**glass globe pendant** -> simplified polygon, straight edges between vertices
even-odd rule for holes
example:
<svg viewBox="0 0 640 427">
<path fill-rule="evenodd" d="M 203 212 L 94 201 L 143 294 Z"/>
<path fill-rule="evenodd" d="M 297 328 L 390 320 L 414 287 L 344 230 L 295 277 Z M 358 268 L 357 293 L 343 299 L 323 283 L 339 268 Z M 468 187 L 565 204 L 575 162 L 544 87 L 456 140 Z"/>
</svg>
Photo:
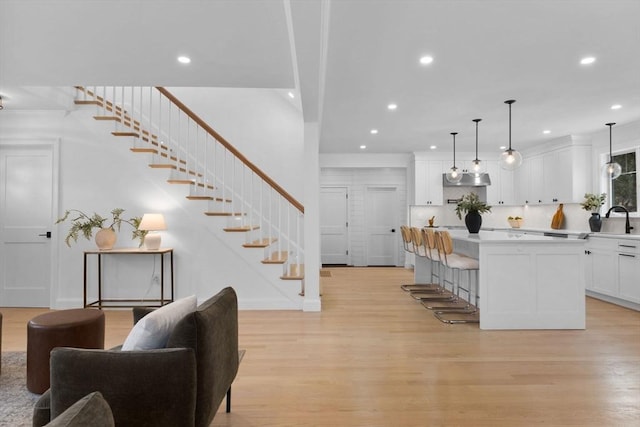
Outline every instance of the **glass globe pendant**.
<svg viewBox="0 0 640 427">
<path fill-rule="evenodd" d="M 606 126 L 609 126 L 610 151 L 609 157 L 609 161 L 603 166 L 602 170 L 605 178 L 612 180 L 617 178 L 621 175 L 622 169 L 619 163 L 613 161 L 612 152 L 612 126 L 617 123 L 606 123 Z"/>
<path fill-rule="evenodd" d="M 509 105 L 509 145 L 508 149 L 503 152 L 499 160 L 501 167 L 506 170 L 514 170 L 521 166 L 522 162 L 522 155 L 516 150 L 512 149 L 511 142 L 511 105 L 517 101 L 513 100 L 508 100 L 504 102 Z"/>
<path fill-rule="evenodd" d="M 474 119 L 473 121 L 476 125 L 476 133 L 475 158 L 471 164 L 471 171 L 475 177 L 478 177 L 484 173 L 484 165 L 481 160 L 478 159 L 478 123 L 483 119 Z"/>
<path fill-rule="evenodd" d="M 460 182 L 462 178 L 462 171 L 456 167 L 455 162 L 455 138 L 458 132 L 452 132 L 451 134 L 453 137 L 453 165 L 446 174 L 446 180 L 452 184 L 456 184 Z"/>
</svg>

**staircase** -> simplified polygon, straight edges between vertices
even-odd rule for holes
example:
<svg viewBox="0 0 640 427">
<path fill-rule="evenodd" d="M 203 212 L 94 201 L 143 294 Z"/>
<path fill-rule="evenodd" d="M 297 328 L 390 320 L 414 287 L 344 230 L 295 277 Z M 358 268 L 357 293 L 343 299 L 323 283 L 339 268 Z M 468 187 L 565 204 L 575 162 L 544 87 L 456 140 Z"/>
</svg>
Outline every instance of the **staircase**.
<svg viewBox="0 0 640 427">
<path fill-rule="evenodd" d="M 224 219 L 222 227 L 225 233 L 235 233 L 243 236 L 242 247 L 252 251 L 263 250 L 262 264 L 283 266 L 279 278 L 285 281 L 299 281 L 300 295 L 304 297 L 304 250 L 303 233 L 304 207 L 178 99 L 163 87 L 85 87 L 77 86 L 74 104 L 94 108 L 93 119 L 113 123 L 111 134 L 115 138 L 129 140 L 131 153 L 147 156 L 149 168 L 167 170 L 167 185 L 185 186 L 188 200 L 205 205 L 203 215 Z"/>
</svg>

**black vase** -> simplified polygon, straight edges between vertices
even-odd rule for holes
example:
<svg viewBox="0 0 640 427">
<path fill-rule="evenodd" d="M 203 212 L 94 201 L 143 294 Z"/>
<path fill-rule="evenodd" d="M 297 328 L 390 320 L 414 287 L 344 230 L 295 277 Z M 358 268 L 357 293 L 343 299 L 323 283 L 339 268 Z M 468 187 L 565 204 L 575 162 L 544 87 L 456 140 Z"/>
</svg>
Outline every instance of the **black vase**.
<svg viewBox="0 0 640 427">
<path fill-rule="evenodd" d="M 591 216 L 588 221 L 589 222 L 590 230 L 593 232 L 600 232 L 602 224 L 602 220 L 600 214 L 596 212 L 591 214 Z"/>
<path fill-rule="evenodd" d="M 482 216 L 476 211 L 471 211 L 466 214 L 465 219 L 465 224 L 470 234 L 471 233 L 478 233 L 481 227 L 482 221 Z"/>
</svg>

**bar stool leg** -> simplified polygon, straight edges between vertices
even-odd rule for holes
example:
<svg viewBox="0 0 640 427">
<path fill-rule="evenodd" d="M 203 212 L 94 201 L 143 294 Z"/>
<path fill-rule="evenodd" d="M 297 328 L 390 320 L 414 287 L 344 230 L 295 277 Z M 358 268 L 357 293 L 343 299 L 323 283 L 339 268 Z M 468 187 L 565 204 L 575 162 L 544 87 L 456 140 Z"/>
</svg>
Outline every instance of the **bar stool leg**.
<svg viewBox="0 0 640 427">
<path fill-rule="evenodd" d="M 466 307 L 456 310 L 442 310 L 434 311 L 434 316 L 443 323 L 453 324 L 462 323 L 479 323 L 478 308 L 470 304 L 469 300 L 465 306 Z M 467 270 L 469 283 L 468 286 L 468 299 L 471 300 L 472 295 L 471 290 L 472 286 L 471 277 L 471 269 Z M 460 318 L 452 318 L 450 319 L 443 316 L 454 313 L 463 314 L 468 317 Z M 476 279 L 473 284 L 475 288 L 476 303 L 477 305 L 478 293 L 478 274 L 476 274 Z M 459 289 L 460 285 L 458 282 L 458 296 L 459 294 Z M 475 271 L 479 273 L 479 270 Z"/>
</svg>

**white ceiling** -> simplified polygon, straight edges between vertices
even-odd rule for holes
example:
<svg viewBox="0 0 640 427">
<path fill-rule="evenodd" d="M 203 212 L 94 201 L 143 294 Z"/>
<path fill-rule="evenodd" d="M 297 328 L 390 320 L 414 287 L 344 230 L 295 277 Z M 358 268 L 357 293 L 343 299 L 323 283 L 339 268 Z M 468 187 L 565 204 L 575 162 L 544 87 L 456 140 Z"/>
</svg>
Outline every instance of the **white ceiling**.
<svg viewBox="0 0 640 427">
<path fill-rule="evenodd" d="M 354 153 L 365 143 L 368 152 L 385 153 L 420 151 L 435 143 L 440 151 L 451 152 L 451 131 L 458 131 L 457 150 L 473 151 L 475 128 L 472 119 L 480 118 L 480 151 L 496 150 L 508 140 L 508 108 L 503 101 L 516 98 L 513 108 L 513 147 L 520 149 L 569 134 L 584 134 L 605 129 L 605 122 L 625 123 L 640 119 L 640 0 L 189 0 L 0 0 L 0 91 L 7 109 L 34 108 L 56 108 L 57 103 L 32 97 L 19 87 L 88 84 L 241 87 L 294 89 L 300 92 L 306 121 L 320 120 L 321 152 Z M 194 61 L 187 67 L 176 63 L 175 57 L 187 53 Z M 435 58 L 430 66 L 419 66 L 418 59 L 427 53 Z M 578 61 L 589 54 L 598 58 L 591 66 L 581 66 Z M 386 105 L 392 101 L 398 105 L 397 111 L 388 111 Z M 610 110 L 612 104 L 623 105 L 620 110 Z M 371 136 L 372 127 L 380 132 Z"/>
</svg>

